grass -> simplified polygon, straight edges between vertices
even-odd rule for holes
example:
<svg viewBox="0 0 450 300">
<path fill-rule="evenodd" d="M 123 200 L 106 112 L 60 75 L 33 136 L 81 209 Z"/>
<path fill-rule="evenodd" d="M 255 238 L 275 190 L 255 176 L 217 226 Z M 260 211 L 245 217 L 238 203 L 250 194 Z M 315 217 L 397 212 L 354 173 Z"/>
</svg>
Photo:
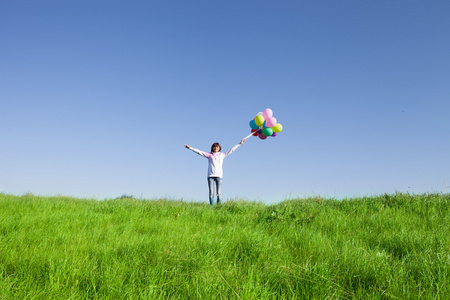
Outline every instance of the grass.
<svg viewBox="0 0 450 300">
<path fill-rule="evenodd" d="M 0 194 L 0 299 L 295 299 L 446 299 L 450 294 L 450 196 L 446 194 L 411 195 L 407 194 L 385 195 L 342 200 L 313 198 L 305 199 L 293 199 L 274 205 L 241 201 L 230 201 L 212 208 L 208 204 L 161 200 L 138 200 L 127 198 L 102 201 L 59 197 L 17 196 Z"/>
</svg>

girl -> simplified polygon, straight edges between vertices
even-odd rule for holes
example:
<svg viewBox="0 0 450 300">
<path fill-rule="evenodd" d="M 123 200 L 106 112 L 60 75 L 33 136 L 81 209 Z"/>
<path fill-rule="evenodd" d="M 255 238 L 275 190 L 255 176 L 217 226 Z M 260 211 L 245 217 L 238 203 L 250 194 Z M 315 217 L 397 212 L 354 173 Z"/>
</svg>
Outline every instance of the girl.
<svg viewBox="0 0 450 300">
<path fill-rule="evenodd" d="M 219 143 L 214 143 L 211 147 L 211 152 L 209 153 L 193 148 L 185 144 L 184 146 L 189 149 L 198 154 L 208 159 L 208 172 L 207 176 L 209 189 L 209 200 L 211 205 L 214 205 L 213 195 L 214 189 L 214 182 L 216 186 L 217 204 L 220 204 L 221 200 L 221 188 L 223 172 L 222 166 L 224 158 L 233 152 L 241 145 L 246 141 L 242 138 L 241 142 L 229 150 L 225 152 L 221 152 L 221 147 Z"/>
</svg>

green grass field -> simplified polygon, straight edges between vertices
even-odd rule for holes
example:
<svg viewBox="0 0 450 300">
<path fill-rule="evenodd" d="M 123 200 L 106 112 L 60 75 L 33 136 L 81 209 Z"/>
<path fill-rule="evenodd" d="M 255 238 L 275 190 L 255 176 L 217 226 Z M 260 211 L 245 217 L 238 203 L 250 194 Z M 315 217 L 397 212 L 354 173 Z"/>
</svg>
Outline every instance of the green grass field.
<svg viewBox="0 0 450 300">
<path fill-rule="evenodd" d="M 450 195 L 444 194 L 409 195 L 399 194 L 341 200 L 313 198 L 287 200 L 276 205 L 239 201 L 230 201 L 214 208 L 205 203 L 190 203 L 178 201 L 121 199 L 100 201 L 60 197 L 16 196 L 0 194 L 0 299 L 420 299 L 448 299 L 450 295 Z"/>
</svg>

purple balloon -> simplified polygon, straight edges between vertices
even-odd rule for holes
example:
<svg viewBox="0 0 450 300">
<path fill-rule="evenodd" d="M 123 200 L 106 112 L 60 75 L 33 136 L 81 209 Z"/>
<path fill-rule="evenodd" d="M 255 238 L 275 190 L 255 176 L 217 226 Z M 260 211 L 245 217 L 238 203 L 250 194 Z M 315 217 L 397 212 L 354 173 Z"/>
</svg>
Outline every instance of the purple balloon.
<svg viewBox="0 0 450 300">
<path fill-rule="evenodd" d="M 278 133 L 276 132 L 272 132 L 274 133 L 270 136 L 273 137 L 274 137 L 278 135 Z"/>
</svg>

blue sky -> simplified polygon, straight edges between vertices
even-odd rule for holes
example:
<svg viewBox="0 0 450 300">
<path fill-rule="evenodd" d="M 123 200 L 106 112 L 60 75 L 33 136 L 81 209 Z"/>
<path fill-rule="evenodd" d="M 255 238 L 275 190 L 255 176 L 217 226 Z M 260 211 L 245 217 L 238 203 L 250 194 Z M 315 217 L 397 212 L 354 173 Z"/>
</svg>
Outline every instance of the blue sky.
<svg viewBox="0 0 450 300">
<path fill-rule="evenodd" d="M 64 195 L 86 198 L 113 198 L 125 194 L 145 198 L 167 198 L 207 202 L 207 160 L 183 148 L 184 144 L 207 151 L 213 142 L 220 142 L 224 149 L 229 149 L 250 133 L 249 121 L 266 108 L 271 108 L 284 129 L 278 136 L 264 141 L 252 137 L 224 161 L 223 197 L 273 203 L 292 197 L 318 196 L 340 198 L 400 192 L 419 193 L 446 192 L 450 183 L 450 37 L 450 3 L 446 1 L 182 1 L 0 1 L 0 134 L 2 145 L 0 152 L 0 192 L 13 194 Z"/>
</svg>

